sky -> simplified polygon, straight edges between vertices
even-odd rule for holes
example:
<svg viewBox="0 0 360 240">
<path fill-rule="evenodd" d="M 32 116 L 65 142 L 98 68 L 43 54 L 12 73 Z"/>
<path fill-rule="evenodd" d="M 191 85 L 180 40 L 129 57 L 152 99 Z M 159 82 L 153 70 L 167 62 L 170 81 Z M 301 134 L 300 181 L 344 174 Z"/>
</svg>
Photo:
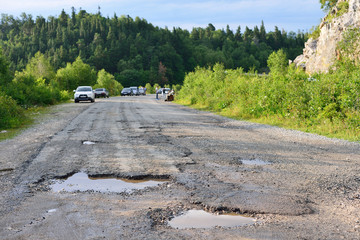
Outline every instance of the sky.
<svg viewBox="0 0 360 240">
<path fill-rule="evenodd" d="M 210 23 L 214 25 L 217 29 L 226 29 L 227 24 L 234 32 L 239 26 L 244 30 L 246 26 L 252 29 L 255 26 L 260 26 L 263 20 L 267 31 L 273 31 L 276 25 L 281 30 L 283 29 L 288 32 L 292 31 L 296 32 L 300 31 L 309 32 L 313 26 L 318 25 L 325 13 L 321 10 L 319 0 L 31 0 L 0 0 L 0 13 L 5 14 L 12 15 L 20 18 L 21 13 L 31 14 L 35 20 L 37 15 L 46 18 L 50 16 L 59 16 L 63 9 L 70 15 L 74 6 L 76 13 L 81 9 L 89 13 L 97 13 L 99 6 L 102 16 L 111 18 L 116 14 L 117 16 L 128 15 L 134 19 L 138 17 L 145 19 L 149 23 L 162 28 L 168 27 L 170 29 L 179 27 L 190 31 L 194 27 L 206 27 Z"/>
</svg>

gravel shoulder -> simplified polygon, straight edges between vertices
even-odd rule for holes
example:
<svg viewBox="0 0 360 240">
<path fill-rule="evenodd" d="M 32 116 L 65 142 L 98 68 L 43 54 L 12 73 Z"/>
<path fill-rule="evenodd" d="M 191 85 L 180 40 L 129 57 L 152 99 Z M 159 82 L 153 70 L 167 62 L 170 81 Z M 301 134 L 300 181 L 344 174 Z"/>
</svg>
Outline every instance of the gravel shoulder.
<svg viewBox="0 0 360 240">
<path fill-rule="evenodd" d="M 270 126 L 234 120 L 167 102 L 155 100 L 153 95 L 137 97 L 115 97 L 98 100 L 94 103 L 64 104 L 52 107 L 50 112 L 39 118 L 37 123 L 13 139 L 0 142 L 0 239 L 229 239 L 360 239 L 360 221 L 359 213 L 360 201 L 360 144 Z M 94 191 L 79 192 L 51 191 L 51 185 L 55 179 L 65 178 L 77 172 L 85 172 L 91 176 L 113 177 L 131 179 L 168 179 L 159 186 L 127 193 L 102 193 Z M 189 209 L 203 209 L 210 212 L 221 213 L 225 212 L 244 214 L 256 219 L 255 224 L 241 227 L 220 227 L 205 229 L 174 229 L 167 224 L 170 219 Z M 84 144 L 87 140 L 95 144 Z"/>
</svg>

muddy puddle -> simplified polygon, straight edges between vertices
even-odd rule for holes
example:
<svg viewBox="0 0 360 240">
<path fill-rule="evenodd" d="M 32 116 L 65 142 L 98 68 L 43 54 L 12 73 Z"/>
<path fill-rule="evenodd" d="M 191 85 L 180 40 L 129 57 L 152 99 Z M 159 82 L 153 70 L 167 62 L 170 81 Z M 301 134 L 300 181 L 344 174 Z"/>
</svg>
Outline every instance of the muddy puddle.
<svg viewBox="0 0 360 240">
<path fill-rule="evenodd" d="M 169 225 L 173 228 L 181 229 L 198 228 L 203 228 L 226 227 L 237 227 L 242 226 L 251 225 L 255 223 L 255 218 L 245 217 L 240 215 L 232 214 L 228 214 L 218 215 L 206 212 L 202 210 L 190 210 L 183 214 L 169 221 Z"/>
<path fill-rule="evenodd" d="M 132 180 L 116 178 L 104 177 L 89 177 L 85 172 L 79 172 L 64 180 L 56 180 L 51 186 L 52 191 L 57 192 L 63 191 L 68 192 L 73 192 L 82 191 L 80 192 L 91 191 L 105 193 L 124 193 L 122 192 L 130 193 L 136 190 L 139 190 L 150 187 L 154 187 L 169 181 L 164 179 L 156 179 L 136 180 Z"/>
<path fill-rule="evenodd" d="M 270 162 L 265 161 L 258 159 L 252 159 L 250 160 L 239 160 L 242 164 L 247 165 L 256 165 L 260 166 L 273 164 Z"/>
</svg>

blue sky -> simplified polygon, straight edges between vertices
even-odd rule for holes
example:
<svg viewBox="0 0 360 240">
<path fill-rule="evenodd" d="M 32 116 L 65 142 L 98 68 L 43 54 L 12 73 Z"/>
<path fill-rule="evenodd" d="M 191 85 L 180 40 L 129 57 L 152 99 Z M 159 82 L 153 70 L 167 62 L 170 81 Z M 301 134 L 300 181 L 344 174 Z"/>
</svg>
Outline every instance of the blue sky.
<svg viewBox="0 0 360 240">
<path fill-rule="evenodd" d="M 167 27 L 171 30 L 174 26 L 190 30 L 194 27 L 206 27 L 210 22 L 218 29 L 225 28 L 227 24 L 235 31 L 239 25 L 244 30 L 246 26 L 252 29 L 255 25 L 260 26 L 263 19 L 267 31 L 273 31 L 275 26 L 288 31 L 308 31 L 314 26 L 319 24 L 321 19 L 325 14 L 320 8 L 319 0 L 216 0 L 117 0 L 35 0 L 31 1 L 27 0 L 0 0 L 0 13 L 11 15 L 18 18 L 22 12 L 33 15 L 34 18 L 40 15 L 46 18 L 49 16 L 58 16 L 63 8 L 69 15 L 71 12 L 71 7 L 75 7 L 77 13 L 81 9 L 85 10 L 90 13 L 96 13 L 100 5 L 102 15 L 106 17 L 113 17 L 115 12 L 117 16 L 125 15 L 129 15 L 133 18 L 138 17 L 146 19 L 150 23 L 163 28 Z"/>
</svg>

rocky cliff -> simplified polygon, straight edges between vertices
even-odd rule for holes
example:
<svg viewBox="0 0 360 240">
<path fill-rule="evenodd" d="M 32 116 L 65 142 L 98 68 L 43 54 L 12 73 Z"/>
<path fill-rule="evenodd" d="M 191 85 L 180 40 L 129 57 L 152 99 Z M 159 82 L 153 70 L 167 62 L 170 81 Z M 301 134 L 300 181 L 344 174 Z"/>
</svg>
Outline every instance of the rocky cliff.
<svg viewBox="0 0 360 240">
<path fill-rule="evenodd" d="M 343 34 L 349 29 L 360 28 L 360 0 L 340 0 L 337 4 L 322 21 L 319 27 L 320 31 L 320 36 L 316 39 L 311 38 L 305 43 L 305 47 L 302 55 L 298 56 L 294 61 L 296 66 L 304 68 L 308 73 L 321 72 L 327 72 L 339 55 L 337 48 L 338 42 L 342 40 Z M 344 8 L 344 2 L 347 10 L 343 14 L 338 14 L 340 7 Z"/>
</svg>

